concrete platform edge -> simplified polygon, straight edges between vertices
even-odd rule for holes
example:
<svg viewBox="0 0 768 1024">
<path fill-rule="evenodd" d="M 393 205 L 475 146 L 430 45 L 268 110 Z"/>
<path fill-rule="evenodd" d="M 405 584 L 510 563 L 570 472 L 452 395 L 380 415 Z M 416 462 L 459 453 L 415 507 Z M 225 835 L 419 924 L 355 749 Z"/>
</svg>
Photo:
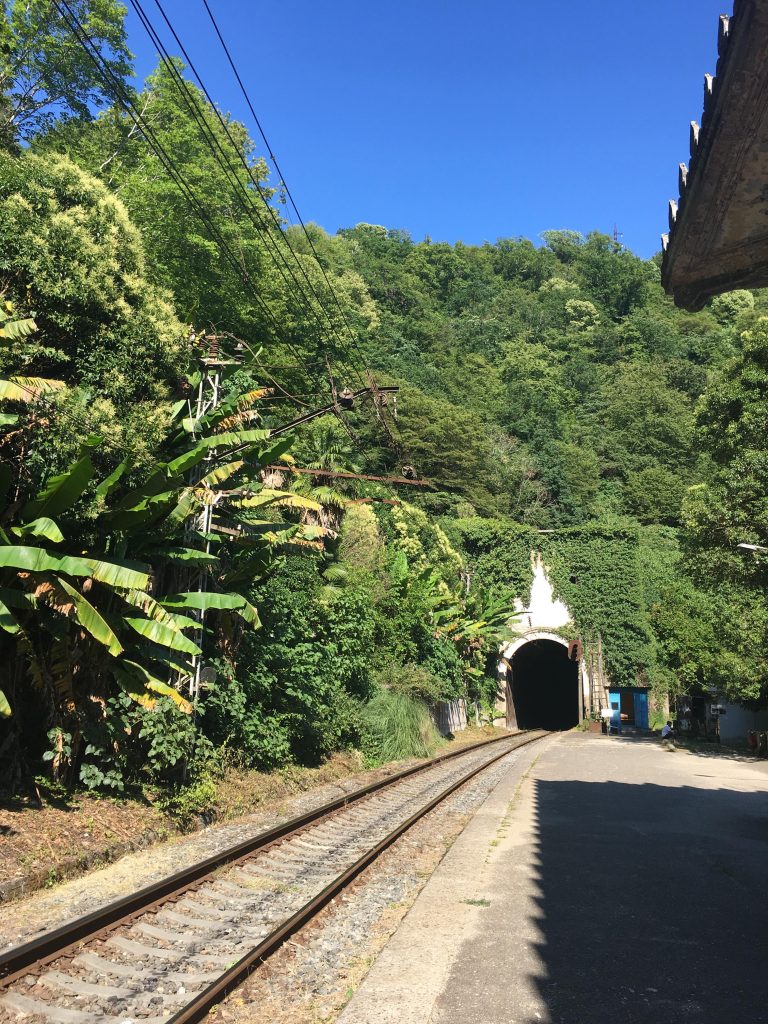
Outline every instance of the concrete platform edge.
<svg viewBox="0 0 768 1024">
<path fill-rule="evenodd" d="M 541 754 L 561 737 L 557 735 L 518 750 L 514 762 L 456 840 L 420 894 L 415 903 L 376 960 L 360 986 L 336 1021 L 341 1024 L 427 1024 L 460 949 L 482 925 L 482 914 L 489 898 L 487 881 L 496 849 L 504 832 L 504 822 L 514 802 L 521 783 Z"/>
</svg>

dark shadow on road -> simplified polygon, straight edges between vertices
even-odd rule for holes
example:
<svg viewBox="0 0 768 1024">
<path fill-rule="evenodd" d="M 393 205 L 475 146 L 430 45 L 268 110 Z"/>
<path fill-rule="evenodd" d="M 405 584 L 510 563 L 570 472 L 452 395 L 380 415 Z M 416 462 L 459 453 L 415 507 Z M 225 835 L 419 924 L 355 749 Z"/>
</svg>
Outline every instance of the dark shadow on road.
<svg viewBox="0 0 768 1024">
<path fill-rule="evenodd" d="M 760 765 L 762 763 L 768 765 L 768 759 L 749 752 L 746 748 L 732 747 L 714 742 L 710 743 L 691 741 L 684 738 L 677 738 L 675 742 L 675 748 L 679 751 L 707 758 L 716 758 Z M 634 743 L 654 743 L 661 745 L 662 741 L 659 734 L 621 734 L 611 736 L 611 742 Z"/>
<path fill-rule="evenodd" d="M 722 759 L 758 765 L 762 763 L 766 765 L 766 759 L 751 753 L 745 749 L 734 748 L 717 744 L 693 744 L 683 741 L 678 744 L 681 750 L 699 757 L 711 759 Z"/>
<path fill-rule="evenodd" d="M 539 954 L 543 967 L 535 981 L 553 1024 L 732 1024 L 768 1024 L 768 915 L 766 895 L 768 864 L 768 794 L 643 784 L 554 781 L 535 781 L 535 799 L 538 822 Z"/>
</svg>

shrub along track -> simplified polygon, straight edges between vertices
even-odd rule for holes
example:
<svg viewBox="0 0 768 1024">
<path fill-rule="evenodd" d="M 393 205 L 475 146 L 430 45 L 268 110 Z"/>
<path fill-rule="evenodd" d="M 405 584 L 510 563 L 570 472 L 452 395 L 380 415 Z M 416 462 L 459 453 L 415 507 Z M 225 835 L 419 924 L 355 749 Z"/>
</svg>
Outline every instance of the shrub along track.
<svg viewBox="0 0 768 1024">
<path fill-rule="evenodd" d="M 254 968 L 311 918 L 412 825 L 471 778 L 512 751 L 548 734 L 541 731 L 494 739 L 436 758 L 346 795 L 0 956 L 0 1014 L 10 1019 L 23 1016 L 56 1024 L 115 1024 L 129 1020 L 146 1024 L 185 1024 L 199 1020 Z"/>
</svg>

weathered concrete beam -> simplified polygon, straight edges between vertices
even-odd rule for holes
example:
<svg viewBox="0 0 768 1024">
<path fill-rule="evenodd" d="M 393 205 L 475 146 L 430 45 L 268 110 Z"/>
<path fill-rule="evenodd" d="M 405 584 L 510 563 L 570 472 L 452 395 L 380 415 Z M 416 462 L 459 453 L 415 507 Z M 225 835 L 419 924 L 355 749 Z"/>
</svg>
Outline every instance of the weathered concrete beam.
<svg viewBox="0 0 768 1024">
<path fill-rule="evenodd" d="M 702 122 L 690 122 L 690 162 L 678 168 L 679 199 L 669 204 L 669 237 L 663 246 L 662 283 L 678 305 L 699 310 L 711 296 L 738 287 L 762 287 L 768 285 L 768 0 L 735 0 L 733 16 L 722 15 L 719 22 L 717 75 L 705 74 Z"/>
</svg>

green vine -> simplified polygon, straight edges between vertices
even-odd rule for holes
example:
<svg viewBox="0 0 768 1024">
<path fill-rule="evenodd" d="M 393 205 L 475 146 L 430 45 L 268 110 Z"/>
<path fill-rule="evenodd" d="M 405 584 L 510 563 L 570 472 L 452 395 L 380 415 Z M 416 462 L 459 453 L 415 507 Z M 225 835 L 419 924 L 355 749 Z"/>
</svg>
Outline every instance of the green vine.
<svg viewBox="0 0 768 1024">
<path fill-rule="evenodd" d="M 599 634 L 602 642 L 606 671 L 616 685 L 631 685 L 646 682 L 654 673 L 654 642 L 643 593 L 638 530 L 625 527 L 594 525 L 564 529 L 547 534 L 519 524 L 475 518 L 447 522 L 444 527 L 454 543 L 462 548 L 478 583 L 489 589 L 511 588 L 525 604 L 529 598 L 532 579 L 532 551 L 541 553 L 556 597 L 562 600 L 570 610 L 575 625 L 560 631 L 568 640 L 579 634 L 587 647 L 595 644 Z"/>
<path fill-rule="evenodd" d="M 630 685 L 647 682 L 654 663 L 653 637 L 643 595 L 637 531 L 590 526 L 562 530 L 539 537 L 539 545 L 555 595 L 567 605 L 582 637 L 587 645 L 595 644 L 598 634 L 602 641 L 606 669 L 611 680 L 618 685 Z"/>
</svg>

